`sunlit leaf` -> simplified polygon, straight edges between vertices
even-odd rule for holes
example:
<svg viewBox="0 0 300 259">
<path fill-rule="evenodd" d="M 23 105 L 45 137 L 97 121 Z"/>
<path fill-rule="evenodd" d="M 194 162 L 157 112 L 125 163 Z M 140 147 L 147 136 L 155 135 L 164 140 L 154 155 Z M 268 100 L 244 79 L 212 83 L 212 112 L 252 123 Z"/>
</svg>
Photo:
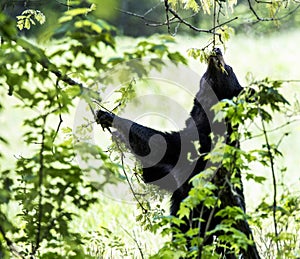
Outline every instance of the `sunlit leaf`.
<svg viewBox="0 0 300 259">
<path fill-rule="evenodd" d="M 80 15 L 85 14 L 86 14 L 91 11 L 89 8 L 74 8 L 76 9 L 72 9 L 65 12 L 66 17 L 67 16 L 71 16 L 71 17 Z"/>
</svg>

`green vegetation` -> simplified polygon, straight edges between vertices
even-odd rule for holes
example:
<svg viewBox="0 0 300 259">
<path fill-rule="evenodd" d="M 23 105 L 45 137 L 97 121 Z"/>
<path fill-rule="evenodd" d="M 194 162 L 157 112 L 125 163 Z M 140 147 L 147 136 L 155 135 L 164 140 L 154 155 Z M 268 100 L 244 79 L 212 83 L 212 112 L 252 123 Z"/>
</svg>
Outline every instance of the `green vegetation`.
<svg viewBox="0 0 300 259">
<path fill-rule="evenodd" d="M 232 226 L 237 219 L 247 218 L 253 229 L 256 243 L 263 258 L 300 258 L 299 221 L 298 163 L 299 141 L 299 107 L 298 34 L 292 31 L 283 32 L 285 28 L 292 28 L 298 20 L 297 3 L 291 2 L 285 10 L 285 2 L 277 1 L 262 9 L 261 17 L 287 17 L 283 20 L 273 19 L 272 23 L 256 21 L 256 27 L 235 20 L 208 33 L 195 37 L 195 32 L 186 26 L 176 38 L 169 35 L 153 35 L 147 38 L 131 38 L 119 35 L 121 14 L 105 15 L 97 1 L 65 1 L 57 15 L 49 10 L 57 5 L 52 3 L 46 8 L 39 10 L 21 10 L 16 18 L 10 18 L 4 12 L 0 14 L 0 120 L 2 125 L 0 135 L 0 258 L 180 258 L 219 258 L 214 244 L 204 246 L 195 229 L 191 229 L 188 233 L 176 233 L 175 239 L 171 240 L 171 234 L 184 216 L 200 201 L 206 202 L 207 206 L 213 206 L 220 200 L 212 194 L 213 185 L 203 182 L 203 177 L 210 173 L 209 169 L 193 179 L 193 187 L 188 198 L 183 202 L 178 217 L 169 217 L 168 195 L 139 182 L 139 169 L 136 164 L 124 163 L 122 157 L 124 150 L 114 144 L 107 150 L 109 144 L 96 125 L 96 143 L 89 142 L 94 122 L 92 117 L 73 128 L 79 100 L 84 101 L 87 112 L 104 106 L 119 112 L 141 92 L 159 94 L 166 90 L 159 85 L 150 86 L 142 79 L 155 71 L 161 71 L 169 62 L 179 66 L 189 65 L 201 75 L 205 70 L 205 59 L 213 46 L 226 46 L 226 59 L 233 67 L 242 85 L 256 89 L 255 98 L 249 103 L 244 95 L 230 101 L 220 102 L 215 108 L 217 119 L 225 116 L 240 127 L 230 137 L 241 142 L 241 148 L 231 148 L 220 143 L 207 157 L 212 161 L 218 161 L 231 170 L 242 169 L 247 207 L 247 215 L 233 206 L 220 211 L 220 217 L 229 217 L 214 231 L 221 230 L 225 233 L 216 240 L 237 255 L 251 242 Z M 195 20 L 196 28 L 212 28 L 212 23 L 221 24 L 232 19 L 228 15 L 217 21 L 213 6 L 224 2 L 201 1 L 200 12 L 210 19 Z M 195 1 L 169 1 L 170 7 L 185 16 L 199 9 Z M 151 34 L 157 32 L 172 33 L 177 25 L 173 24 L 146 29 L 142 21 L 130 35 Z M 136 192 L 144 195 L 123 199 L 124 192 L 116 196 L 115 191 L 133 183 Z M 254 19 L 246 2 L 227 4 L 241 15 L 247 14 Z M 111 14 L 115 14 L 114 6 L 120 7 L 122 1 L 103 1 Z M 112 97 L 104 100 L 104 91 L 114 84 L 119 83 L 114 89 Z M 273 30 L 280 22 L 282 31 L 265 37 L 257 36 Z M 130 17 L 122 26 L 125 33 L 133 20 L 138 18 Z M 139 9 L 145 13 L 154 4 L 152 0 Z M 0 6 L 5 11 L 11 8 L 10 1 L 4 1 Z M 168 94 L 179 100 L 182 95 L 174 89 Z M 121 66 L 122 70 L 114 72 L 115 78 L 109 76 L 110 71 Z M 93 174 L 100 175 L 100 180 L 94 182 L 90 179 Z M 187 251 L 186 242 L 191 242 L 195 248 Z M 166 16 L 162 5 L 157 17 Z M 188 108 L 191 104 L 191 100 L 180 100 Z M 252 38 L 242 32 L 250 27 Z M 229 34 L 233 27 L 238 33 L 237 37 Z M 30 39 L 22 36 L 19 30 L 26 31 Z M 135 14 L 136 9 L 126 9 Z M 128 1 L 129 8 L 134 1 Z"/>
</svg>

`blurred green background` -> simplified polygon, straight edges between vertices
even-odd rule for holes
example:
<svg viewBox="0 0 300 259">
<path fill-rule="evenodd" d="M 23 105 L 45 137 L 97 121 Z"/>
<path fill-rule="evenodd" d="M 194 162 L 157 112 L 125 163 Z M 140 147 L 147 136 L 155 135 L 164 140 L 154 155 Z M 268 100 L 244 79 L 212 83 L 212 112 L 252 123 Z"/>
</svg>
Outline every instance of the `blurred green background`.
<svg viewBox="0 0 300 259">
<path fill-rule="evenodd" d="M 148 36 L 157 33 L 166 33 L 168 29 L 164 26 L 157 26 L 153 27 L 144 25 L 146 22 L 150 23 L 161 22 L 165 22 L 165 9 L 163 1 L 153 0 L 101 0 L 83 1 L 72 0 L 67 1 L 70 6 L 78 5 L 88 7 L 92 1 L 96 4 L 96 9 L 94 15 L 114 25 L 118 28 L 118 35 L 136 36 Z M 300 21 L 300 12 L 297 11 L 297 3 L 292 3 L 287 7 L 282 7 L 279 17 L 283 17 L 283 20 L 273 22 L 263 21 L 258 23 L 255 19 L 254 15 L 249 10 L 249 5 L 247 0 L 240 0 L 234 8 L 233 12 L 223 9 L 224 17 L 220 17 L 220 23 L 226 20 L 228 11 L 231 17 L 239 17 L 229 25 L 234 28 L 237 34 L 253 34 L 261 36 L 279 31 L 289 31 L 297 28 Z M 6 13 L 14 17 L 21 14 L 26 9 L 36 9 L 41 11 L 46 15 L 47 19 L 46 23 L 41 27 L 37 26 L 29 31 L 21 32 L 27 35 L 43 38 L 51 30 L 58 25 L 58 18 L 60 18 L 63 12 L 67 10 L 66 2 L 62 1 L 51 0 L 46 2 L 41 0 L 29 0 L 25 1 L 19 0 L 15 1 L 9 0 L 2 0 L 0 4 L 1 9 Z M 191 10 L 180 10 L 181 16 L 194 25 L 204 29 L 210 29 L 213 23 L 210 16 L 207 14 L 194 15 Z M 178 28 L 178 34 L 198 35 L 198 34 L 183 25 Z M 268 8 L 260 8 L 255 1 L 252 6 L 257 9 L 257 14 L 263 17 L 268 15 Z M 146 21 L 132 15 L 127 14 L 122 11 L 133 13 L 145 17 Z"/>
</svg>

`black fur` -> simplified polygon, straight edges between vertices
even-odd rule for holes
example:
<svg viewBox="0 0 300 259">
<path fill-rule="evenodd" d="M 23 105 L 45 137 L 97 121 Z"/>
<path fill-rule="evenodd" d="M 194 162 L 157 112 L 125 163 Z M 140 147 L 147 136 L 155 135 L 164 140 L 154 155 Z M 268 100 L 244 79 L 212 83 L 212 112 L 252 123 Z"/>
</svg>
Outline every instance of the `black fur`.
<svg viewBox="0 0 300 259">
<path fill-rule="evenodd" d="M 204 170 L 208 162 L 204 160 L 204 155 L 210 151 L 212 145 L 210 133 L 225 135 L 230 134 L 231 130 L 230 124 L 224 122 L 220 123 L 213 123 L 214 114 L 210 108 L 220 100 L 225 99 L 231 99 L 235 96 L 238 96 L 242 89 L 231 67 L 224 62 L 222 54 L 220 50 L 216 49 L 214 54 L 210 56 L 207 70 L 200 81 L 200 88 L 194 100 L 194 104 L 190 116 L 186 121 L 186 126 L 182 131 L 169 133 L 158 131 L 119 117 L 115 115 L 101 110 L 97 112 L 97 123 L 101 124 L 103 128 L 112 127 L 116 129 L 118 138 L 126 144 L 131 151 L 140 161 L 143 167 L 143 180 L 147 183 L 154 184 L 173 193 L 171 199 L 171 215 L 177 215 L 181 201 L 187 197 L 191 188 L 190 179 Z M 242 189 L 236 189 L 234 194 L 231 187 L 226 185 L 225 178 L 227 171 L 221 167 L 212 181 L 218 186 L 226 186 L 222 192 L 222 209 L 227 205 L 234 206 L 238 206 L 245 210 L 244 198 Z M 237 228 L 244 232 L 247 236 L 252 237 L 250 228 L 246 222 L 237 222 Z M 199 217 L 199 212 L 203 205 L 199 205 L 190 216 L 194 218 Z M 214 218 L 210 223 L 209 230 L 213 228 L 220 223 L 220 219 Z M 208 220 L 211 211 L 204 207 L 202 219 Z M 186 224 L 181 226 L 181 230 L 185 232 L 191 227 L 189 219 L 186 219 Z M 252 256 L 243 258 L 260 258 L 254 245 Z M 200 141 L 200 150 L 195 149 L 194 141 Z M 204 236 L 205 222 L 199 235 Z M 207 242 L 212 242 L 211 238 L 207 238 Z M 232 145 L 237 145 L 237 143 L 228 143 Z M 193 159 L 187 159 L 189 155 Z M 226 258 L 231 258 L 229 254 Z"/>
</svg>

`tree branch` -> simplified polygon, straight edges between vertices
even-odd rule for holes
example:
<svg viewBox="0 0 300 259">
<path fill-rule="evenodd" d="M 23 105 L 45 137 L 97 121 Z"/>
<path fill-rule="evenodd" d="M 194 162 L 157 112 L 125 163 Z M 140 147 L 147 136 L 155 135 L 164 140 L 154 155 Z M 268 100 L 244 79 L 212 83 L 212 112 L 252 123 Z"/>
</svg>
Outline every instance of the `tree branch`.
<svg viewBox="0 0 300 259">
<path fill-rule="evenodd" d="M 12 241 L 8 238 L 5 232 L 5 231 L 1 225 L 0 226 L 0 233 L 6 244 L 10 252 L 20 258 L 26 258 L 18 252 L 14 246 Z"/>
<path fill-rule="evenodd" d="M 239 18 L 235 17 L 231 19 L 220 24 L 214 24 L 212 28 L 208 29 L 206 29 L 198 28 L 186 20 L 196 15 L 196 13 L 191 16 L 184 18 L 170 6 L 168 0 L 164 0 L 165 9 L 166 15 L 166 21 L 164 22 L 159 22 L 147 19 L 145 15 L 152 11 L 152 8 L 143 15 L 138 14 L 128 11 L 117 9 L 121 12 L 131 16 L 136 17 L 144 21 L 145 21 L 145 25 L 153 27 L 166 26 L 167 26 L 168 30 L 168 34 L 169 33 L 173 35 L 176 34 L 177 30 L 175 30 L 175 33 L 171 33 L 171 30 L 170 25 L 176 23 L 178 24 L 177 29 L 180 24 L 183 24 L 192 30 L 201 33 L 206 33 L 215 35 L 220 37 L 220 34 L 215 32 L 216 29 L 233 21 Z M 168 17 L 170 12 L 173 16 L 172 18 Z"/>
<path fill-rule="evenodd" d="M 136 17 L 145 21 L 145 24 L 149 26 L 161 26 L 166 24 L 163 23 L 159 23 L 156 21 L 147 19 L 144 15 L 137 14 L 132 12 L 120 9 L 116 9 L 122 13 L 135 17 Z"/>
<path fill-rule="evenodd" d="M 135 235 L 133 231 L 133 236 L 129 233 L 130 232 L 126 230 L 122 225 L 121 223 L 120 226 L 125 233 L 132 239 L 137 246 L 138 249 L 141 256 L 141 259 L 144 259 L 144 256 L 143 251 L 138 241 L 137 240 L 136 236 Z"/>
<path fill-rule="evenodd" d="M 61 114 L 62 106 L 59 100 L 59 80 L 57 77 L 55 88 L 56 86 L 56 96 L 59 108 L 59 122 L 57 126 L 56 131 L 53 137 L 53 142 L 54 142 L 57 136 L 61 126 L 63 122 L 62 116 Z"/>
<path fill-rule="evenodd" d="M 296 6 L 296 7 L 286 14 L 280 17 L 277 18 L 275 17 L 276 13 L 273 17 L 265 18 L 260 17 L 254 8 L 251 2 L 251 0 L 247 0 L 250 11 L 252 12 L 256 19 L 256 20 L 249 23 L 253 23 L 264 22 L 278 21 L 282 20 L 296 12 L 300 7 L 300 4 Z M 259 1 L 255 0 L 256 3 L 261 4 L 272 4 L 272 2 L 264 1 Z M 276 14 L 278 11 L 277 9 Z"/>
<path fill-rule="evenodd" d="M 185 25 L 191 29 L 197 32 L 208 33 L 218 35 L 220 34 L 214 32 L 214 30 L 215 28 L 210 29 L 206 30 L 208 29 L 203 29 L 196 27 L 190 23 L 188 22 L 184 19 L 174 10 L 170 7 L 169 8 L 170 13 L 174 15 L 174 17 L 178 19 L 179 22 Z"/>
</svg>

